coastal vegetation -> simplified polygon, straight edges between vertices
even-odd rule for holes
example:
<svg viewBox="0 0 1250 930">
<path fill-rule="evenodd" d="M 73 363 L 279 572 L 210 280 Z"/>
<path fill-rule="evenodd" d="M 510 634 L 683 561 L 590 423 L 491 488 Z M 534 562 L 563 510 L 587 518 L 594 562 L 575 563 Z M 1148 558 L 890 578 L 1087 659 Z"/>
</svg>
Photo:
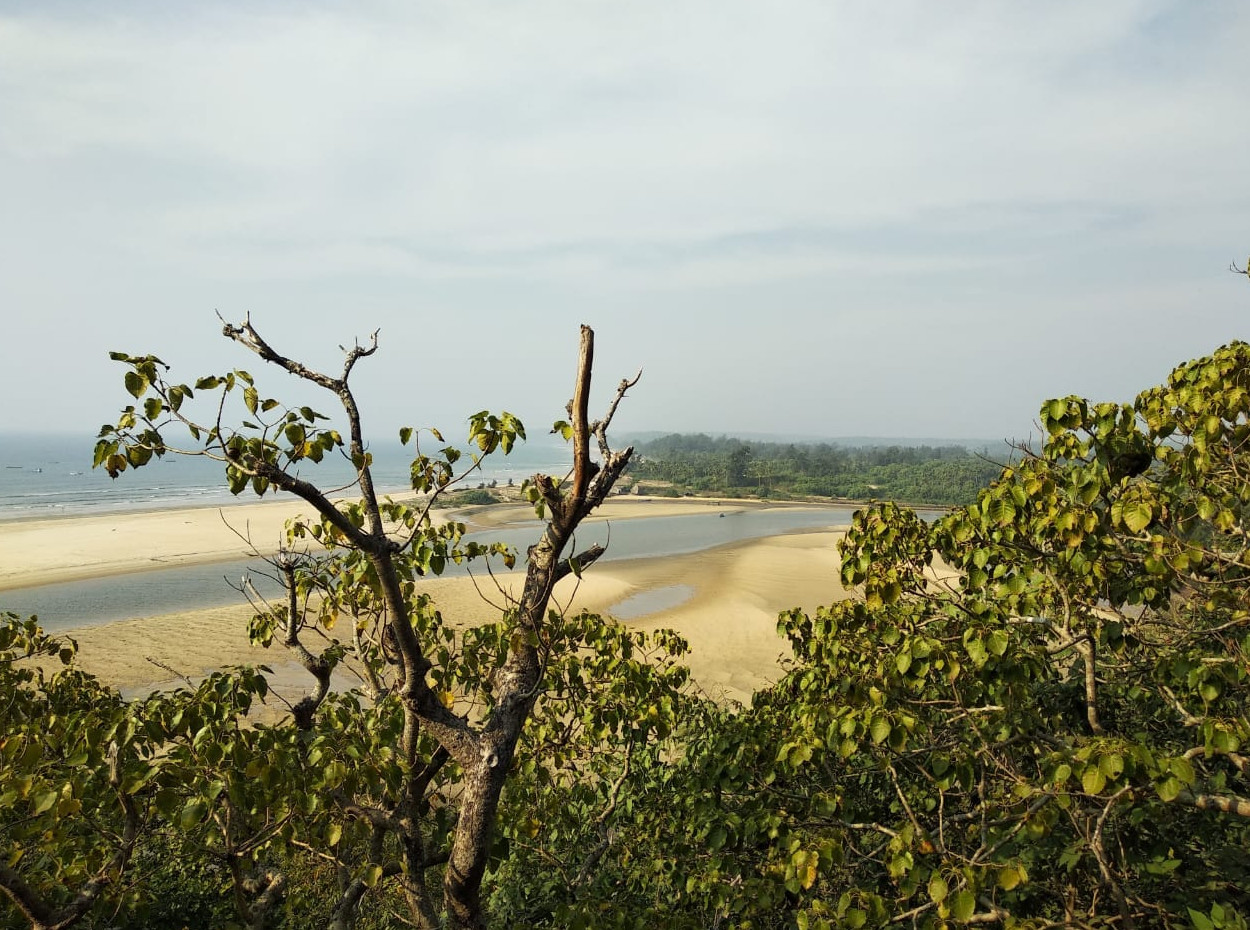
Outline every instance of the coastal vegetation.
<svg viewBox="0 0 1250 930">
<path fill-rule="evenodd" d="M 678 491 L 735 496 L 748 495 L 782 499 L 804 498 L 858 500 L 885 499 L 919 504 L 952 505 L 969 503 L 1003 468 L 984 451 L 974 452 L 962 446 L 847 446 L 824 443 L 748 442 L 728 436 L 711 437 L 704 434 L 671 434 L 636 444 L 637 454 L 628 471 L 638 482 L 662 481 Z"/>
<path fill-rule="evenodd" d="M 275 723 L 247 716 L 270 691 L 265 668 L 220 672 L 180 689 L 128 702 L 76 667 L 75 647 L 12 615 L 0 627 L 0 878 L 2 927 L 703 927 L 808 928 L 918 926 L 1246 928 L 1250 902 L 1250 356 L 1250 344 L 1233 343 L 1179 368 L 1127 405 L 1063 397 L 1041 405 L 1045 444 L 997 471 L 972 499 L 931 523 L 893 501 L 863 507 L 841 544 L 843 582 L 857 594 L 824 609 L 782 613 L 777 626 L 794 651 L 784 676 L 740 707 L 706 699 L 689 681 L 677 633 L 645 634 L 591 614 L 561 614 L 547 598 L 556 576 L 588 570 L 599 552 L 564 553 L 569 531 L 609 490 L 631 455 L 608 446 L 606 428 L 631 381 L 621 383 L 601 420 L 588 419 L 591 338 L 584 332 L 569 418 L 555 424 L 575 444 L 572 476 L 536 479 L 525 491 L 546 525 L 529 554 L 526 585 L 490 625 L 464 627 L 443 616 L 419 583 L 455 559 L 514 559 L 514 552 L 464 543 L 463 527 L 373 496 L 347 376 L 374 346 L 351 350 L 341 377 L 317 376 L 273 351 L 248 323 L 226 333 L 262 358 L 328 387 L 343 404 L 350 428 L 341 436 L 310 408 L 287 410 L 238 369 L 185 386 L 168 380 L 159 359 L 119 354 L 133 403 L 101 437 L 96 461 L 117 474 L 173 452 L 176 429 L 216 456 L 236 492 L 288 486 L 315 507 L 317 519 L 291 523 L 287 548 L 268 568 L 287 583 L 285 603 L 259 603 L 249 632 L 256 643 L 288 648 L 310 672 L 314 691 Z M 434 431 L 402 437 L 437 445 L 414 453 L 413 489 L 438 495 L 525 436 L 515 417 L 482 413 L 470 419 L 471 454 L 463 457 Z M 344 449 L 358 469 L 362 502 L 333 506 L 287 468 Z M 190 416 L 202 396 L 242 403 L 240 418 Z M 356 669 L 362 682 L 351 690 L 333 685 L 333 670 Z"/>
</svg>

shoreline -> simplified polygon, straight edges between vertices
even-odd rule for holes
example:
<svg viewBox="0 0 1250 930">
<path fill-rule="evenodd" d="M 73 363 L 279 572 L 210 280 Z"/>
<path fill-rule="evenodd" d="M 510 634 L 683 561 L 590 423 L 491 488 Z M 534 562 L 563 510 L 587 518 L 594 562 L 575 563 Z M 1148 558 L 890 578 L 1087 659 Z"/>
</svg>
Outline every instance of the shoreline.
<svg viewBox="0 0 1250 930">
<path fill-rule="evenodd" d="M 808 610 L 848 596 L 838 581 L 840 558 L 836 547 L 841 531 L 800 531 L 734 542 L 678 556 L 650 556 L 597 564 L 581 578 L 567 577 L 556 587 L 552 607 L 567 610 L 587 609 L 606 615 L 636 598 L 684 589 L 677 603 L 632 614 L 618 622 L 638 630 L 674 629 L 690 643 L 690 651 L 683 659 L 697 684 L 713 698 L 742 701 L 780 676 L 790 647 L 776 632 L 777 613 L 796 607 Z M 275 688 L 289 700 L 303 694 L 311 682 L 278 645 L 265 651 L 250 645 L 245 628 L 252 609 L 246 604 L 199 609 L 58 631 L 80 643 L 79 665 L 105 682 L 134 696 L 185 683 L 169 674 L 168 668 L 193 679 L 230 665 L 267 665 L 274 669 Z M 430 578 L 421 583 L 453 626 L 464 627 L 498 619 L 498 610 L 481 596 L 491 578 Z M 516 571 L 495 576 L 505 591 L 518 592 L 524 574 Z"/>
<path fill-rule="evenodd" d="M 242 502 L 227 506 L 201 506 L 0 522 L 0 592 L 40 587 L 65 582 L 114 577 L 176 567 L 206 565 L 277 552 L 287 520 L 308 512 L 308 505 L 300 499 Z M 705 513 L 714 506 L 724 512 L 788 508 L 845 509 L 845 503 L 772 502 L 758 499 L 637 497 L 624 495 L 607 499 L 586 523 Z M 431 511 L 433 519 L 462 521 L 470 532 L 497 530 L 538 522 L 529 503 L 506 502 Z"/>
<path fill-rule="evenodd" d="M 679 555 L 647 555 L 598 563 L 580 579 L 570 575 L 557 586 L 552 607 L 569 610 L 589 609 L 610 616 L 619 605 L 624 625 L 646 631 L 670 627 L 688 640 L 692 651 L 683 659 L 698 686 L 717 699 L 747 701 L 756 689 L 778 678 L 790 647 L 776 632 L 777 613 L 795 607 L 809 609 L 847 596 L 839 582 L 838 530 L 796 529 L 776 535 L 738 540 Z M 203 507 L 0 524 L 0 607 L 6 590 L 78 579 L 119 577 L 179 565 L 205 564 L 247 556 L 249 547 L 222 518 L 257 541 L 276 540 L 286 519 L 308 510 L 301 500 L 240 503 L 229 508 Z M 185 683 L 169 671 L 195 679 L 225 666 L 266 664 L 273 668 L 277 691 L 289 700 L 304 693 L 309 680 L 279 646 L 264 651 L 249 645 L 246 629 L 251 607 L 238 603 L 57 630 L 80 643 L 79 665 L 132 696 Z M 637 497 L 624 495 L 608 499 L 590 522 L 635 520 L 697 514 L 794 509 L 846 510 L 846 505 L 742 499 Z M 495 620 L 500 614 L 481 595 L 490 595 L 490 576 L 428 578 L 421 582 L 450 622 L 459 627 Z M 479 531 L 503 530 L 538 522 L 528 503 L 499 503 L 436 512 L 436 518 L 459 520 Z M 518 590 L 524 575 L 517 570 L 496 577 L 506 590 Z"/>
<path fill-rule="evenodd" d="M 0 520 L 0 591 L 139 573 L 177 566 L 209 564 L 277 552 L 286 522 L 309 511 L 303 499 L 288 497 L 283 499 L 250 501 L 229 504 L 121 511 L 83 516 L 60 515 L 34 519 Z M 431 516 L 448 520 L 455 511 L 434 510 Z"/>
</svg>

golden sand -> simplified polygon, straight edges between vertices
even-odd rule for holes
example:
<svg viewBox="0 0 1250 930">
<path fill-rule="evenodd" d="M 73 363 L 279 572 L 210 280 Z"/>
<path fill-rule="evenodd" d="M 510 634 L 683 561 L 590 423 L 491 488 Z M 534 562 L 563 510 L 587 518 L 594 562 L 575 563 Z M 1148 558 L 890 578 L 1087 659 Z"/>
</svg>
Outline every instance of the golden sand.
<svg viewBox="0 0 1250 930">
<path fill-rule="evenodd" d="M 714 697 L 742 700 L 777 677 L 788 646 L 775 632 L 778 612 L 793 607 L 811 608 L 846 596 L 838 581 L 837 532 L 801 532 L 734 543 L 690 554 L 606 562 L 591 567 L 580 580 L 569 576 L 557 587 L 556 602 L 571 609 L 585 608 L 605 613 L 643 592 L 674 588 L 686 600 L 622 621 L 640 629 L 673 628 L 690 642 L 688 661 L 696 681 Z M 261 552 L 276 548 L 283 523 L 301 509 L 297 503 L 239 505 L 222 511 L 206 509 L 0 524 L 0 588 L 132 571 L 158 564 L 189 564 L 245 556 L 250 548 L 230 527 L 247 534 Z M 166 666 L 191 679 L 232 664 L 268 664 L 294 689 L 302 687 L 300 674 L 280 647 L 261 650 L 248 644 L 246 630 L 249 606 L 187 611 L 160 617 L 145 617 L 67 632 L 79 641 L 82 665 L 112 685 L 130 690 L 175 683 Z M 492 620 L 499 613 L 482 595 L 492 595 L 492 579 L 448 578 L 424 581 L 446 619 L 464 625 Z M 704 500 L 624 499 L 608 501 L 596 519 L 624 519 L 701 512 L 716 504 Z M 466 515 L 477 526 L 497 526 L 532 516 L 527 507 L 507 505 L 472 510 Z M 499 577 L 500 583 L 513 590 L 522 582 L 519 572 Z M 736 508 L 765 506 L 735 501 L 722 504 Z"/>
</svg>

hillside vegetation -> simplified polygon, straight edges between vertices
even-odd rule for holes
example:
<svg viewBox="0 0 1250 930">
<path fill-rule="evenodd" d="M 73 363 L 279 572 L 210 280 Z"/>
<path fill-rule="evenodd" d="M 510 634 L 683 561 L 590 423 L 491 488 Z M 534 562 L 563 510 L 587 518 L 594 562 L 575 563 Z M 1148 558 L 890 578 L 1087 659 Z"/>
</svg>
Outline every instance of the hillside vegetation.
<svg viewBox="0 0 1250 930">
<path fill-rule="evenodd" d="M 747 494 L 781 498 L 836 498 L 854 500 L 882 499 L 941 505 L 966 504 L 999 473 L 1003 464 L 992 461 L 986 453 L 973 452 L 961 446 L 871 446 L 849 447 L 825 443 L 813 444 L 746 442 L 729 436 L 711 437 L 704 434 L 671 434 L 640 443 L 629 473 L 640 481 L 661 480 L 682 491 L 731 495 Z"/>
<path fill-rule="evenodd" d="M 1126 405 L 1064 396 L 1041 405 L 1045 446 L 998 473 L 970 502 L 929 523 L 891 501 L 862 508 L 841 545 L 843 582 L 857 594 L 824 609 L 783 612 L 777 626 L 794 651 L 785 677 L 740 708 L 711 702 L 690 686 L 678 633 L 639 631 L 606 618 L 505 604 L 498 622 L 466 629 L 445 621 L 418 581 L 451 559 L 486 557 L 456 525 L 436 526 L 402 508 L 386 514 L 419 542 L 407 550 L 391 544 L 353 504 L 292 526 L 291 540 L 315 538 L 322 547 L 274 564 L 290 580 L 290 604 L 263 605 L 250 625 L 254 640 L 291 649 L 319 683 L 276 725 L 254 725 L 246 712 L 269 692 L 264 670 L 218 672 L 196 686 L 129 702 L 76 668 L 74 643 L 43 635 L 34 621 L 8 616 L 0 625 L 0 927 L 313 927 L 780 928 L 953 927 L 1245 930 L 1250 909 L 1250 432 L 1250 344 L 1235 343 L 1185 365 Z M 246 403 L 294 428 L 249 439 L 214 426 L 240 488 L 285 456 L 338 444 L 334 435 L 256 395 L 251 378 L 233 375 Z M 149 357 L 124 357 L 130 393 L 160 398 L 106 431 L 100 457 L 118 470 L 147 461 L 161 404 L 190 390 L 164 383 Z M 629 458 L 603 445 L 604 471 L 588 466 L 585 404 L 570 405 L 581 476 L 571 487 L 539 477 L 529 495 L 540 514 L 579 514 L 573 491 Z M 480 415 L 472 421 L 479 449 L 505 448 L 524 433 L 515 418 Z M 419 460 L 413 482 L 440 486 L 458 456 L 445 450 Z M 519 706 L 529 712 L 504 758 L 491 721 Z M 362 670 L 366 683 L 346 694 L 333 690 L 328 673 L 344 661 Z M 598 557 L 591 549 L 539 571 L 579 573 Z M 484 818 L 475 776 L 501 786 Z M 395 642 L 395 605 L 404 605 L 405 643 Z M 465 845 L 478 872 L 456 866 Z"/>
</svg>

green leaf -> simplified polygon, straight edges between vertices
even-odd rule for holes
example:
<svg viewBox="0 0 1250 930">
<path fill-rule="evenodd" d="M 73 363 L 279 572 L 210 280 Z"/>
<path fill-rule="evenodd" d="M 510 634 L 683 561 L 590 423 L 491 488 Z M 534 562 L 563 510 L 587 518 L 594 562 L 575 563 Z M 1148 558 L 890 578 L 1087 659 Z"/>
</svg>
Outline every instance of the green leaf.
<svg viewBox="0 0 1250 930">
<path fill-rule="evenodd" d="M 948 884 L 939 872 L 935 871 L 932 874 L 928 884 L 928 892 L 930 897 L 934 902 L 939 904 L 946 899 L 948 892 Z"/>
<path fill-rule="evenodd" d="M 1044 404 L 1041 412 L 1044 420 L 1049 421 L 1056 421 L 1060 420 L 1066 416 L 1068 407 L 1068 402 L 1064 399 L 1052 399 Z"/>
<path fill-rule="evenodd" d="M 1174 776 L 1170 776 L 1156 786 L 1157 793 L 1162 800 L 1166 802 L 1172 802 L 1178 797 L 1183 786 L 1179 779 Z"/>
<path fill-rule="evenodd" d="M 1215 924 L 1206 914 L 1191 907 L 1187 908 L 1189 916 L 1196 930 L 1216 930 Z"/>
<path fill-rule="evenodd" d="M 989 652 L 996 656 L 1001 656 L 1005 654 L 1009 641 L 1008 633 L 1005 630 L 997 629 L 991 632 L 987 638 L 986 642 L 986 646 Z"/>
<path fill-rule="evenodd" d="M 1112 518 L 1121 523 L 1132 533 L 1138 533 L 1145 529 L 1151 522 L 1153 518 L 1153 511 L 1149 502 L 1139 499 L 1125 500 L 1121 499 L 1116 501 L 1112 506 Z"/>
<path fill-rule="evenodd" d="M 407 445 L 411 438 L 413 431 L 411 427 L 400 427 L 399 434 L 399 438 L 402 445 Z"/>
<path fill-rule="evenodd" d="M 995 498 L 990 504 L 986 512 L 987 519 L 1000 526 L 1006 526 L 1012 522 L 1016 515 L 1016 509 L 1013 503 L 1005 498 Z"/>
<path fill-rule="evenodd" d="M 1016 867 L 1008 866 L 1000 870 L 997 877 L 998 886 L 1004 890 L 1009 891 L 1013 889 L 1019 885 L 1023 878 L 1021 872 Z"/>
<path fill-rule="evenodd" d="M 170 788 L 163 788 L 154 796 L 154 804 L 159 813 L 167 817 L 171 817 L 179 799 L 177 792 Z"/>
<path fill-rule="evenodd" d="M 1167 764 L 1173 775 L 1180 780 L 1183 785 L 1192 785 L 1196 777 L 1196 774 L 1192 764 L 1189 760 L 1183 757 L 1175 757 Z"/>
<path fill-rule="evenodd" d="M 880 744 L 884 742 L 889 736 L 892 730 L 892 726 L 888 718 L 883 715 L 879 715 L 873 718 L 870 728 L 870 735 L 875 743 Z"/>
<path fill-rule="evenodd" d="M 1097 767 L 1091 766 L 1086 768 L 1082 776 L 1082 785 L 1085 792 L 1091 795 L 1097 795 L 1102 791 L 1106 784 L 1106 777 Z"/>
<path fill-rule="evenodd" d="M 179 825 L 181 829 L 188 830 L 200 823 L 206 815 L 208 808 L 206 801 L 199 797 L 188 800 L 183 809 L 179 818 Z"/>
<path fill-rule="evenodd" d="M 32 811 L 33 815 L 40 815 L 51 809 L 55 805 L 59 798 L 59 792 L 52 790 L 47 790 L 34 796 L 34 803 Z"/>
<path fill-rule="evenodd" d="M 967 889 L 963 889 L 955 894 L 951 900 L 951 916 L 954 920 L 963 922 L 968 920 L 974 915 L 976 902 L 973 892 Z"/>
<path fill-rule="evenodd" d="M 969 656 L 977 666 L 981 666 L 986 661 L 986 648 L 984 643 L 979 637 L 975 637 L 968 640 L 965 647 Z"/>
<path fill-rule="evenodd" d="M 141 397 L 148 387 L 148 381 L 136 371 L 127 371 L 124 377 L 125 386 L 128 392 L 136 398 Z"/>
<path fill-rule="evenodd" d="M 1124 769 L 1124 759 L 1119 753 L 1110 753 L 1099 758 L 1099 769 L 1107 778 L 1112 779 L 1119 777 L 1122 773 Z"/>
</svg>

